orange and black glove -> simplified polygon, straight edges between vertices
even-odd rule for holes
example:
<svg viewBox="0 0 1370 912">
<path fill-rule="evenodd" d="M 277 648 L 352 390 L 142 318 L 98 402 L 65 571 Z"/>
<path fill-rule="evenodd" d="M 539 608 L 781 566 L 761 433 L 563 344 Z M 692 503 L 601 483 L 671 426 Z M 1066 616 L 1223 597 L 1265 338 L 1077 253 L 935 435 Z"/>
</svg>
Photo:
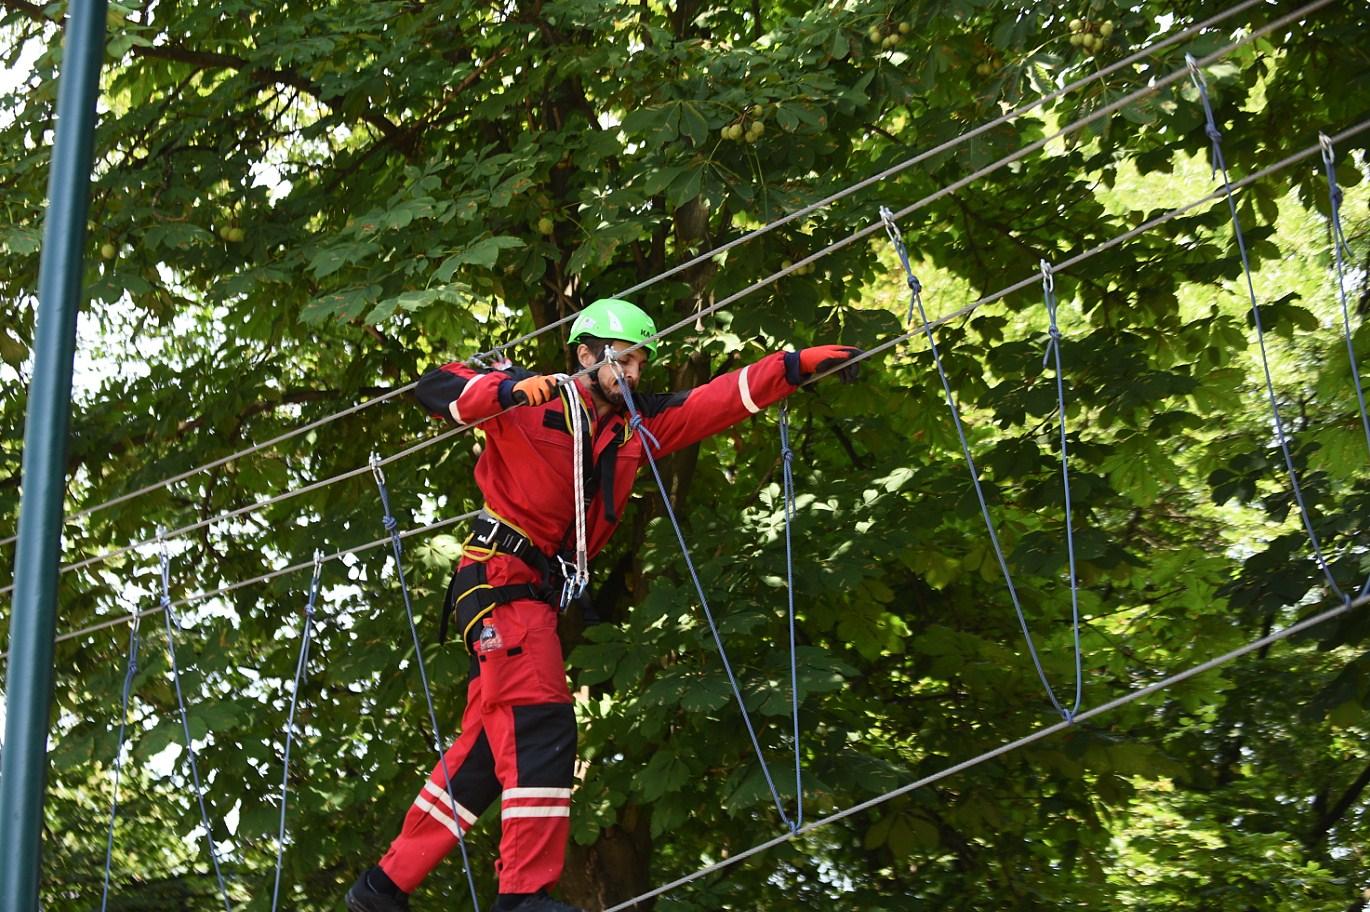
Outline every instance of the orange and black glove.
<svg viewBox="0 0 1370 912">
<path fill-rule="evenodd" d="M 559 381 L 557 377 L 548 375 L 532 375 L 516 382 L 513 387 L 513 398 L 516 403 L 525 405 L 540 406 L 552 399 L 556 395 Z"/>
<path fill-rule="evenodd" d="M 837 368 L 837 375 L 842 382 L 849 383 L 857 379 L 859 371 L 859 363 L 851 360 L 861 354 L 861 350 L 854 347 L 841 345 L 823 345 L 802 349 L 796 353 L 798 372 L 806 378 L 814 374 L 821 374 Z"/>
</svg>

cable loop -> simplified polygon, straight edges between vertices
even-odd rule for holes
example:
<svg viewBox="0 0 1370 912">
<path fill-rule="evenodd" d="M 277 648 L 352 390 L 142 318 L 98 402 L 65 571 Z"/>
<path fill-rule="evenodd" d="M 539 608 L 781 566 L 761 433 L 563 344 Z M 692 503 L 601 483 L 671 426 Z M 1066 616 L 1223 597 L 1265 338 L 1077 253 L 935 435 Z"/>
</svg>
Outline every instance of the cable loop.
<svg viewBox="0 0 1370 912">
<path fill-rule="evenodd" d="M 932 332 L 933 323 L 928 320 L 920 293 L 914 291 L 909 310 L 917 309 L 921 323 L 921 331 L 927 340 L 969 473 L 989 538 L 1035 669 L 1053 707 L 1068 719 L 1073 719 L 1075 710 L 1068 710 L 1059 702 L 1041 664 L 1029 626 L 987 503 L 977 469 L 938 346 Z M 1052 324 L 1054 328 L 1053 267 L 1043 258 L 1039 265 L 1039 271 L 1052 313 Z M 1077 668 L 1076 711 L 1082 696 L 1082 662 L 1078 634 L 1078 612 L 1076 618 L 1076 662 Z M 912 276 L 908 263 L 904 261 L 905 270 Z M 913 334 L 911 330 L 900 339 L 910 338 Z M 1065 494 L 1069 503 L 1068 486 Z M 1067 510 L 1067 529 L 1070 524 Z M 1074 577 L 1072 557 L 1072 582 Z"/>
<path fill-rule="evenodd" d="M 660 451 L 660 445 L 642 423 L 643 418 L 637 407 L 630 387 L 622 370 L 615 361 L 611 363 L 630 418 L 629 425 L 642 433 L 644 438 L 644 452 L 660 492 L 665 513 L 673 528 L 684 560 L 707 621 L 733 694 L 765 780 L 782 821 L 787 827 L 791 825 L 771 775 L 719 631 L 669 496 L 652 449 Z"/>
</svg>

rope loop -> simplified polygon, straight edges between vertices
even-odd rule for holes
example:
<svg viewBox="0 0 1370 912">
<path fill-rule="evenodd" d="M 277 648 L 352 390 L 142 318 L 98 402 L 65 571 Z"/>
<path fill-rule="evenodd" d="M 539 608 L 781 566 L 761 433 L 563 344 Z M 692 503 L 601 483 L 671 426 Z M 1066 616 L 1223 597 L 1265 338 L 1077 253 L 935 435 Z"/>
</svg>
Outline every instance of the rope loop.
<svg viewBox="0 0 1370 912">
<path fill-rule="evenodd" d="M 992 518 L 956 402 L 920 294 L 916 291 L 911 297 L 910 314 L 915 307 L 922 322 L 921 331 L 927 340 L 980 508 L 987 532 L 1037 675 L 1053 707 L 1068 718 L 1073 718 L 1082 697 L 1082 663 L 1079 639 L 1078 608 L 1076 608 L 1075 638 L 1076 654 L 1076 709 L 1068 710 L 1062 706 L 1045 674 L 1002 547 Z M 1042 259 L 1039 266 L 1048 302 L 1054 309 L 1054 271 L 1050 263 Z M 1063 396 L 1058 360 L 1058 394 Z M 905 262 L 906 273 L 912 277 L 910 266 Z M 1071 527 L 1067 508 L 1067 528 Z M 1075 577 L 1072 558 L 1072 583 Z M 1069 505 L 1069 493 L 1067 485 L 1066 496 Z M 1052 309 L 1052 325 L 1056 320 Z M 1052 345 L 1057 337 L 1052 336 Z"/>
<path fill-rule="evenodd" d="M 1345 260 L 1350 257 L 1351 252 L 1346 242 L 1341 222 L 1342 193 L 1336 177 L 1335 152 L 1331 139 L 1325 133 L 1319 133 L 1319 142 L 1328 186 L 1330 210 L 1329 225 L 1340 305 L 1342 310 L 1344 339 L 1360 417 L 1368 449 L 1370 451 L 1370 420 L 1360 376 L 1357 354 L 1354 346 L 1345 276 Z M 1369 577 L 1360 591 L 1363 596 L 1370 585 Z M 1351 594 L 1347 592 L 1344 596 L 1347 605 L 1352 600 Z"/>
<path fill-rule="evenodd" d="M 624 373 L 616 360 L 606 353 L 624 399 L 625 406 L 630 416 L 629 425 L 653 445 L 644 445 L 644 451 L 661 495 L 665 514 L 672 526 L 685 563 L 720 656 L 721 661 L 761 770 L 781 819 L 787 828 L 792 827 L 774 783 L 739 685 L 730 662 L 720 633 L 673 507 L 652 449 L 660 450 L 660 445 L 645 426 Z"/>
</svg>

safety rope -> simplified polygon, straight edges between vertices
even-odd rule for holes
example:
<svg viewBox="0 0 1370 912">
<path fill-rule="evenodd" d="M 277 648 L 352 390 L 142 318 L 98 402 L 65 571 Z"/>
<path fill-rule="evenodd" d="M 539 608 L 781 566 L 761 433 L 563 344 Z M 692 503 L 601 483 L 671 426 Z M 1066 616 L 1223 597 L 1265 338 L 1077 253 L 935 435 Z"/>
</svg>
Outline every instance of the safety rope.
<svg viewBox="0 0 1370 912">
<path fill-rule="evenodd" d="M 661 494 L 665 512 L 674 530 L 687 568 L 695 588 L 748 734 L 757 757 L 762 773 L 783 823 L 792 831 L 797 827 L 788 817 L 771 775 L 742 694 L 688 547 L 670 501 L 669 493 L 660 472 L 653 450 L 660 450 L 660 443 L 645 425 L 623 371 L 617 360 L 611 347 L 605 347 L 605 358 L 614 373 L 630 417 L 629 426 L 643 437 L 643 449 Z"/>
<path fill-rule="evenodd" d="M 585 486 L 585 447 L 592 445 L 585 428 L 589 406 L 585 403 L 578 382 L 569 381 L 563 386 L 565 410 L 569 419 L 572 440 L 575 549 L 574 569 L 568 574 L 564 559 L 560 557 L 564 579 L 559 606 L 564 609 L 583 595 L 589 584 L 587 513 Z M 606 491 L 603 495 L 606 501 L 612 497 L 612 492 Z"/>
<path fill-rule="evenodd" d="M 312 561 L 305 561 L 283 567 L 273 571 L 189 596 L 173 602 L 173 606 L 178 607 L 193 604 L 276 579 L 312 567 Z M 475 518 L 481 511 L 476 510 L 400 532 L 402 539 L 425 534 Z M 129 622 L 129 617 L 116 617 L 95 623 L 57 636 L 54 641 L 61 642 Z M 327 562 L 362 553 L 390 543 L 387 536 L 363 544 L 334 552 L 323 559 Z M 136 613 L 130 617 L 137 619 L 158 613 L 161 609 L 157 608 Z M 0 658 L 8 659 L 8 652 Z"/>
<path fill-rule="evenodd" d="M 928 322 L 925 326 L 916 327 L 869 348 L 843 363 L 842 367 L 868 359 L 897 346 L 918 334 L 964 318 L 979 309 L 1023 290 L 1040 284 L 1040 272 L 1034 272 L 1032 276 L 1013 283 Z M 1056 264 L 1055 271 L 1065 271 L 1223 196 L 1227 189 L 1222 187 L 1142 223 Z M 1237 190 L 1291 167 L 1319 153 L 1322 146 L 1314 143 L 1232 183 L 1230 189 Z M 507 409 L 486 419 L 457 427 L 383 459 L 383 464 L 397 461 L 418 450 L 469 430 L 504 413 Z M 193 597 L 207 598 L 306 568 L 310 562 L 302 563 Z M 121 616 L 59 635 L 56 640 L 63 641 L 128 622 L 128 616 Z M 1329 137 L 1335 144 L 1370 130 L 1370 118 Z M 471 518 L 473 512 L 401 534 L 406 536 Z M 310 486 L 310 490 L 356 475 L 358 471 L 351 471 Z M 337 552 L 336 557 L 377 546 L 389 539 L 382 539 L 356 548 Z M 841 367 L 813 375 L 806 383 L 813 383 L 835 372 Z M 573 376 L 586 375 L 606 362 L 602 361 Z M 8 593 L 13 587 L 0 588 L 0 596 Z M 282 495 L 277 501 L 293 495 Z"/>
<path fill-rule="evenodd" d="M 225 882 L 221 872 L 211 824 L 208 817 L 204 799 L 204 792 L 198 772 L 198 765 L 192 739 L 176 656 L 176 633 L 180 628 L 171 605 L 169 575 L 170 560 L 165 537 L 159 534 L 159 557 L 161 580 L 161 608 L 165 621 L 168 650 L 179 714 L 182 725 L 195 794 L 217 883 L 226 911 L 231 912 L 231 906 Z"/>
<path fill-rule="evenodd" d="M 307 670 L 323 561 L 323 552 L 316 549 L 314 553 L 313 573 L 301 626 L 300 646 L 292 693 L 285 728 L 280 817 L 278 831 L 278 845 L 271 907 L 274 912 L 278 907 L 279 895 L 285 845 L 285 837 L 289 788 L 290 758 L 295 714 Z"/>
<path fill-rule="evenodd" d="M 1161 691 L 1333 619 L 1343 616 L 1370 602 L 1370 593 L 1305 619 L 1180 672 L 1102 704 L 1080 712 L 1073 720 L 1063 720 L 897 788 L 827 816 L 747 849 L 732 853 L 726 858 L 604 910 L 604 912 L 624 912 L 650 900 L 827 826 L 923 788 L 1067 730 L 1074 726 Z"/>
<path fill-rule="evenodd" d="M 1185 55 L 1193 83 L 1198 90 L 1206 122 L 1205 131 L 1211 142 L 1211 165 L 1213 178 L 1221 172 L 1224 193 L 1230 214 L 1251 307 L 1252 320 L 1256 331 L 1268 399 L 1271 407 L 1276 438 L 1282 453 L 1293 493 L 1317 564 L 1332 591 L 1345 602 L 1351 599 L 1337 583 L 1326 560 L 1302 491 L 1273 382 L 1272 372 L 1266 347 L 1264 330 L 1246 245 L 1222 148 L 1222 135 L 1217 125 L 1200 63 L 1191 55 Z"/>
<path fill-rule="evenodd" d="M 1341 205 L 1344 198 L 1336 177 L 1335 152 L 1332 140 L 1324 134 L 1319 133 L 1319 140 L 1328 185 L 1330 213 L 1329 223 L 1343 322 L 1344 335 L 1363 429 L 1365 433 L 1368 449 L 1370 449 L 1370 421 L 1360 377 L 1357 357 L 1353 342 L 1347 292 L 1346 293 L 1344 256 L 1350 256 L 1350 249 L 1344 234 L 1341 219 Z"/>
<path fill-rule="evenodd" d="M 108 901 L 116 821 L 118 816 L 120 778 L 124 754 L 126 728 L 132 683 L 138 671 L 138 658 L 140 643 L 140 621 L 136 618 L 131 622 L 125 674 L 122 689 L 120 716 L 116 751 L 112 774 L 113 781 L 111 810 L 108 831 L 101 903 L 101 912 L 105 912 Z"/>
<path fill-rule="evenodd" d="M 969 472 L 989 538 L 1009 594 L 1034 667 L 1052 705 L 1068 722 L 1079 712 L 1082 696 L 1082 666 L 1073 542 L 1071 535 L 1070 499 L 1065 444 L 1064 392 L 1060 385 L 1061 373 L 1053 287 L 1050 269 L 1044 261 L 1041 265 L 1041 273 L 1051 326 L 1048 356 L 1054 348 L 1057 357 L 1058 403 L 1061 415 L 1063 470 L 1065 485 L 1067 539 L 1070 553 L 1070 570 L 1074 619 L 1076 672 L 1076 691 L 1074 708 L 1067 710 L 1059 701 L 1042 665 L 984 494 L 977 467 L 970 449 L 959 411 L 922 300 L 922 286 L 913 272 L 905 243 L 893 213 L 886 207 L 880 207 L 881 218 L 905 272 L 907 284 L 910 290 L 909 324 L 916 310 L 942 385 L 944 394 Z"/>
<path fill-rule="evenodd" d="M 390 537 L 399 584 L 414 649 L 415 661 L 419 674 L 434 739 L 432 743 L 438 757 L 438 763 L 443 772 L 445 787 L 450 803 L 450 809 L 474 910 L 481 912 L 462 827 L 461 806 L 457 800 L 446 758 L 446 752 L 436 714 L 422 649 L 421 639 L 418 632 L 403 566 L 403 549 L 398 531 L 398 522 L 392 513 L 387 485 L 382 468 L 382 460 L 373 452 L 370 465 L 378 490 L 383 509 L 383 524 Z"/>
<path fill-rule="evenodd" d="M 788 608 L 789 653 L 795 771 L 796 817 L 791 827 L 795 829 L 803 825 L 803 796 L 801 746 L 799 715 L 800 692 L 798 687 L 796 613 L 794 593 L 792 536 L 792 525 L 796 512 L 796 501 L 792 467 L 794 456 L 791 446 L 788 401 L 782 400 L 779 410 L 779 424 L 783 478 L 784 531 L 786 562 L 786 585 Z"/>
<path fill-rule="evenodd" d="M 1050 143 L 1070 135 L 1103 118 L 1184 78 L 1188 70 L 1181 68 L 1103 106 L 1051 134 L 997 160 L 901 209 L 895 216 L 900 218 L 953 194 L 966 186 L 1039 150 Z M 795 262 L 659 331 L 626 350 L 631 351 L 662 338 L 770 285 L 831 253 L 844 248 L 880 230 L 881 224 L 876 222 Z M 363 474 L 367 469 L 363 466 L 299 489 L 181 527 L 168 534 L 173 537 L 265 508 L 270 505 Z M 1200 59 L 1201 66 L 1213 62 L 1229 53 L 1325 6 L 1334 0 L 1314 0 L 1296 10 L 1239 36 L 1235 40 Z M 453 435 L 472 428 L 497 416 L 450 429 L 386 458 L 386 463 L 410 455 Z M 112 559 L 149 543 L 150 539 L 61 566 L 62 573 Z M 604 365 L 602 361 L 570 376 L 581 377 Z M 545 331 L 575 317 L 571 315 L 541 328 L 537 332 Z M 0 597 L 12 591 L 13 585 L 0 588 Z M 410 385 L 391 392 L 396 394 L 414 387 Z M 503 346 L 508 348 L 523 338 Z"/>
<path fill-rule="evenodd" d="M 925 326 L 916 326 L 907 331 L 864 350 L 860 355 L 848 360 L 843 365 L 858 363 L 887 351 L 928 329 L 935 329 L 970 315 L 987 304 L 991 304 L 1036 285 L 1040 285 L 1041 273 L 1033 273 L 1032 277 L 1022 279 L 983 297 L 927 322 Z M 1066 258 L 1055 266 L 1055 270 L 1061 273 L 1099 255 L 1138 237 L 1157 226 L 1162 225 L 1222 196 L 1227 191 L 1223 188 L 1209 192 L 1174 209 L 1152 218 L 1086 250 Z M 1232 189 L 1237 190 L 1277 173 L 1318 154 L 1322 145 L 1315 144 L 1291 154 L 1232 183 Z M 265 582 L 310 566 L 310 560 L 291 567 L 287 567 L 250 579 L 194 596 L 189 601 L 212 597 L 260 582 Z M 509 409 L 505 409 L 487 419 L 456 427 L 408 449 L 385 457 L 381 464 L 387 464 L 400 459 L 419 449 L 468 430 L 472 430 L 486 420 L 494 419 Z M 118 616 L 58 636 L 59 642 L 128 622 L 127 616 Z M 1359 135 L 1370 129 L 1370 118 L 1339 132 L 1331 138 L 1333 142 L 1340 142 Z M 466 514 L 401 533 L 404 538 L 468 519 L 476 514 Z M 325 560 L 332 559 L 384 544 L 389 538 L 382 539 L 350 549 L 341 550 Z M 806 382 L 816 382 L 841 368 L 835 368 L 814 375 Z M 575 377 L 587 374 L 607 362 L 601 362 L 577 373 Z M 310 487 L 316 487 L 339 481 L 341 477 L 334 477 Z M 12 585 L 0 590 L 0 596 L 11 591 Z M 349 479 L 357 472 L 345 472 Z M 276 500 L 285 500 L 283 495 Z M 3 659 L 9 659 L 6 652 Z"/>
<path fill-rule="evenodd" d="M 977 126 L 845 188 L 710 250 L 699 254 L 663 272 L 614 294 L 613 297 L 624 298 L 702 263 L 716 258 L 741 245 L 829 206 L 868 187 L 893 177 L 927 160 L 945 153 L 996 128 L 1000 127 L 1113 73 L 1129 68 L 1143 59 L 1205 30 L 1266 0 L 1245 0 L 1181 31 L 1164 38 L 1060 88 Z M 539 328 L 519 336 L 477 356 L 481 359 L 497 358 L 516 346 L 574 320 L 578 314 L 571 313 Z M 1331 0 L 1320 0 L 1300 9 L 1300 17 L 1315 10 Z"/>
<path fill-rule="evenodd" d="M 1202 21 L 1157 41 L 1105 67 L 1092 71 L 1081 78 L 880 172 L 726 243 L 696 256 L 613 295 L 617 297 L 626 297 L 676 275 L 705 261 L 714 259 L 741 245 L 828 206 L 867 187 L 887 179 L 1076 91 L 1222 22 L 1266 0 L 1245 0 Z M 73 521 L 259 452 L 414 389 L 417 382 L 411 382 L 236 452 L 73 513 L 67 520 Z M 516 346 L 557 328 L 574 319 L 576 314 L 572 313 L 475 356 L 471 360 L 485 360 L 498 357 Z M 15 543 L 17 535 L 0 540 L 0 547 Z"/>
</svg>

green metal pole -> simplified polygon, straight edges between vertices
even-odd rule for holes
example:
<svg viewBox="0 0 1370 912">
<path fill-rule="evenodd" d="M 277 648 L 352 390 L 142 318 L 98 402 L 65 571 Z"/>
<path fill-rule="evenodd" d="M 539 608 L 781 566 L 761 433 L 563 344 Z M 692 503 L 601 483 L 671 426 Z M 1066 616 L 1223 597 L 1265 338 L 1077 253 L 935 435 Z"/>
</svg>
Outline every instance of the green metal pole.
<svg viewBox="0 0 1370 912">
<path fill-rule="evenodd" d="M 71 0 L 68 7 L 39 279 L 33 377 L 29 392 L 22 471 L 22 495 L 11 611 L 4 750 L 0 770 L 0 912 L 37 912 L 47 745 L 51 707 L 57 584 L 60 555 L 66 455 L 77 312 L 82 296 L 83 251 L 86 237 L 96 100 L 104 47 L 107 0 Z"/>
</svg>

